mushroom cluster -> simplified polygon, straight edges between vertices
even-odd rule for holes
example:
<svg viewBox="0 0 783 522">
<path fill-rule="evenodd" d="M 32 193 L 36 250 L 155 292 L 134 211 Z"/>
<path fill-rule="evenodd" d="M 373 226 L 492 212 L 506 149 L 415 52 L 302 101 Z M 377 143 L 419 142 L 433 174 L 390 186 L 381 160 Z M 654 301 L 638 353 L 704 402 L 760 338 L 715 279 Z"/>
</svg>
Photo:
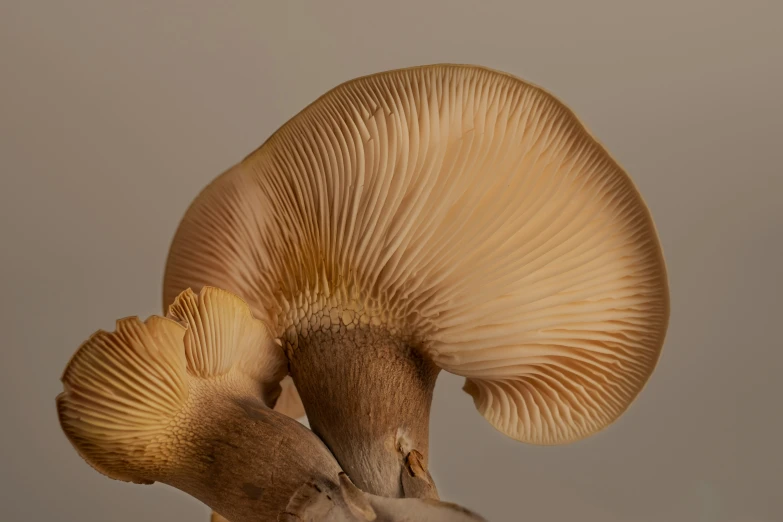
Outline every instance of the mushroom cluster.
<svg viewBox="0 0 783 522">
<path fill-rule="evenodd" d="M 97 470 L 113 478 L 139 483 L 163 482 L 189 493 L 215 510 L 214 521 L 477 521 L 482 517 L 440 499 L 428 469 L 430 404 L 440 370 L 460 375 L 479 412 L 499 431 L 517 440 L 537 444 L 563 444 L 589 436 L 611 424 L 627 409 L 649 378 L 661 352 L 669 316 L 668 284 L 662 251 L 650 213 L 629 177 L 564 104 L 544 90 L 504 73 L 473 66 L 435 65 L 379 73 L 347 82 L 329 91 L 286 123 L 257 150 L 213 181 L 192 203 L 175 234 L 164 273 L 164 317 L 120 319 L 114 332 L 98 332 L 79 348 L 63 373 L 64 392 L 56 399 L 61 426 L 80 455 Z M 311 430 L 294 420 L 306 413 Z"/>
</svg>

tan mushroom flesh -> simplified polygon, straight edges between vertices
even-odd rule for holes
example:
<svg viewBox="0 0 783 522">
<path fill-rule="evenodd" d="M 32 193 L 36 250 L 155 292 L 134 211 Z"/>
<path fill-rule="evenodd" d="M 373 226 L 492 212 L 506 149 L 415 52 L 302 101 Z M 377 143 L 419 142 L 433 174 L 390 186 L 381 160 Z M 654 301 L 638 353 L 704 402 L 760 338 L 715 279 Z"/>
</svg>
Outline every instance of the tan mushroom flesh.
<svg viewBox="0 0 783 522">
<path fill-rule="evenodd" d="M 636 397 L 655 368 L 664 339 L 669 311 L 667 277 L 661 248 L 649 210 L 627 174 L 566 106 L 546 91 L 506 74 L 472 66 L 436 65 L 381 73 L 347 82 L 328 92 L 289 121 L 254 152 L 211 183 L 190 206 L 173 240 L 166 270 L 163 301 L 168 302 L 184 289 L 212 285 L 238 293 L 281 341 L 312 429 L 321 437 L 359 488 L 383 496 L 404 495 L 399 473 L 408 450 L 417 449 L 427 462 L 429 408 L 439 369 L 466 377 L 465 389 L 488 421 L 507 436 L 535 444 L 560 444 L 587 437 L 615 421 Z"/>
</svg>

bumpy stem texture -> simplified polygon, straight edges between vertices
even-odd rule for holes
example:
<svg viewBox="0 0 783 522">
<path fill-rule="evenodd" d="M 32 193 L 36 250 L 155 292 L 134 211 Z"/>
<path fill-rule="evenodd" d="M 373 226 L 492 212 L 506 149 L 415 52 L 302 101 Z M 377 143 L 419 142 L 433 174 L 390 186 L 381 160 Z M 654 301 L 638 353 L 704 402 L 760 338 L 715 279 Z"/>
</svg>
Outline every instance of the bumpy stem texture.
<svg viewBox="0 0 783 522">
<path fill-rule="evenodd" d="M 223 399 L 210 410 L 202 431 L 186 443 L 188 448 L 185 457 L 162 476 L 148 478 L 166 483 L 187 493 L 200 500 L 232 522 L 245 522 L 275 519 L 285 508 L 291 496 L 305 480 L 334 481 L 340 469 L 327 449 L 315 435 L 297 422 L 271 410 L 251 399 Z"/>
<path fill-rule="evenodd" d="M 311 428 L 328 446 L 342 467 L 359 488 L 369 493 L 386 497 L 405 497 L 401 476 L 405 468 L 405 458 L 411 450 L 417 450 L 424 467 L 427 463 L 429 413 L 438 369 L 413 346 L 379 328 L 366 327 L 338 333 L 319 331 L 299 339 L 297 347 L 289 353 L 291 372 L 305 407 Z"/>
</svg>

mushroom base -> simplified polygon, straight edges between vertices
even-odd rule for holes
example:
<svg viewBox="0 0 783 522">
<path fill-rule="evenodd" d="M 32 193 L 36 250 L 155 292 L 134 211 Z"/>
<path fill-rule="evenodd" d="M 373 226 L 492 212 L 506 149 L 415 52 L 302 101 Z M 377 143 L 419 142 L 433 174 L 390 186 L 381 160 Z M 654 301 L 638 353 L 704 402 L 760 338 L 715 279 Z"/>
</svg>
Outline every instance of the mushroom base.
<svg viewBox="0 0 783 522">
<path fill-rule="evenodd" d="M 415 346 L 381 328 L 368 326 L 343 332 L 319 331 L 298 338 L 296 347 L 288 350 L 291 373 L 305 408 L 311 429 L 324 441 L 345 471 L 358 487 L 369 493 L 386 497 L 421 496 L 418 492 L 405 491 L 403 473 L 410 473 L 406 468 L 406 458 L 412 450 L 418 451 L 425 470 L 428 456 L 429 415 L 434 388 L 439 369 Z M 433 488 L 426 496 L 438 497 Z"/>
</svg>

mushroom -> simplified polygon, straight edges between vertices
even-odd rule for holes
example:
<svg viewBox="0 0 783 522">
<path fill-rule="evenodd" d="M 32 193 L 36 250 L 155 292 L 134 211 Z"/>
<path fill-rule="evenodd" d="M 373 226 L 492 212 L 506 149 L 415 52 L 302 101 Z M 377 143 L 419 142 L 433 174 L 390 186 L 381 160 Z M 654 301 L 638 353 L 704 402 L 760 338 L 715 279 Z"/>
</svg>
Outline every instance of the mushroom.
<svg viewBox="0 0 783 522">
<path fill-rule="evenodd" d="M 261 399 L 270 383 L 276 384 L 285 373 L 284 356 L 262 322 L 253 318 L 247 305 L 234 295 L 215 288 L 203 288 L 198 296 L 188 289 L 174 301 L 167 318 L 154 316 L 143 322 L 135 317 L 119 320 L 113 332 L 98 331 L 80 347 L 67 366 L 63 376 L 64 392 L 57 397 L 58 416 L 65 434 L 82 457 L 98 471 L 114 479 L 145 484 L 159 481 L 183 490 L 235 522 L 250 520 L 274 520 L 305 481 L 335 482 L 341 470 L 323 443 L 309 429 L 292 419 L 267 407 Z"/>
<path fill-rule="evenodd" d="M 66 435 L 83 458 L 98 471 L 115 479 L 145 484 L 160 481 L 181 489 L 213 508 L 212 522 L 227 521 L 219 512 L 234 522 L 270 520 L 341 522 L 360 521 L 404 521 L 447 520 L 482 521 L 480 517 L 452 504 L 422 499 L 386 499 L 366 494 L 354 486 L 322 443 L 310 430 L 281 413 L 271 410 L 260 400 L 269 384 L 280 380 L 283 357 L 263 323 L 253 318 L 245 302 L 228 292 L 205 286 L 198 296 L 188 289 L 175 299 L 167 318 L 154 316 L 143 322 L 136 317 L 119 320 L 114 332 L 99 331 L 79 348 L 63 374 L 64 392 L 57 397 L 58 416 Z M 409 480 L 426 489 L 429 473 L 414 467 Z"/>
<path fill-rule="evenodd" d="M 239 294 L 281 343 L 312 429 L 325 443 L 360 490 L 385 497 L 407 496 L 403 482 L 406 456 L 417 451 L 425 468 L 428 460 L 428 418 L 434 386 L 440 369 L 466 378 L 464 388 L 481 414 L 499 431 L 519 441 L 538 444 L 563 444 L 590 436 L 615 421 L 631 404 L 653 372 L 663 344 L 669 316 L 668 282 L 662 251 L 651 215 L 629 176 L 565 105 L 543 89 L 506 74 L 475 66 L 435 65 L 385 72 L 349 81 L 329 91 L 282 126 L 258 149 L 212 182 L 188 208 L 171 245 L 164 279 L 164 304 L 185 289 L 213 285 Z M 433 490 L 412 495 L 438 496 Z"/>
</svg>

